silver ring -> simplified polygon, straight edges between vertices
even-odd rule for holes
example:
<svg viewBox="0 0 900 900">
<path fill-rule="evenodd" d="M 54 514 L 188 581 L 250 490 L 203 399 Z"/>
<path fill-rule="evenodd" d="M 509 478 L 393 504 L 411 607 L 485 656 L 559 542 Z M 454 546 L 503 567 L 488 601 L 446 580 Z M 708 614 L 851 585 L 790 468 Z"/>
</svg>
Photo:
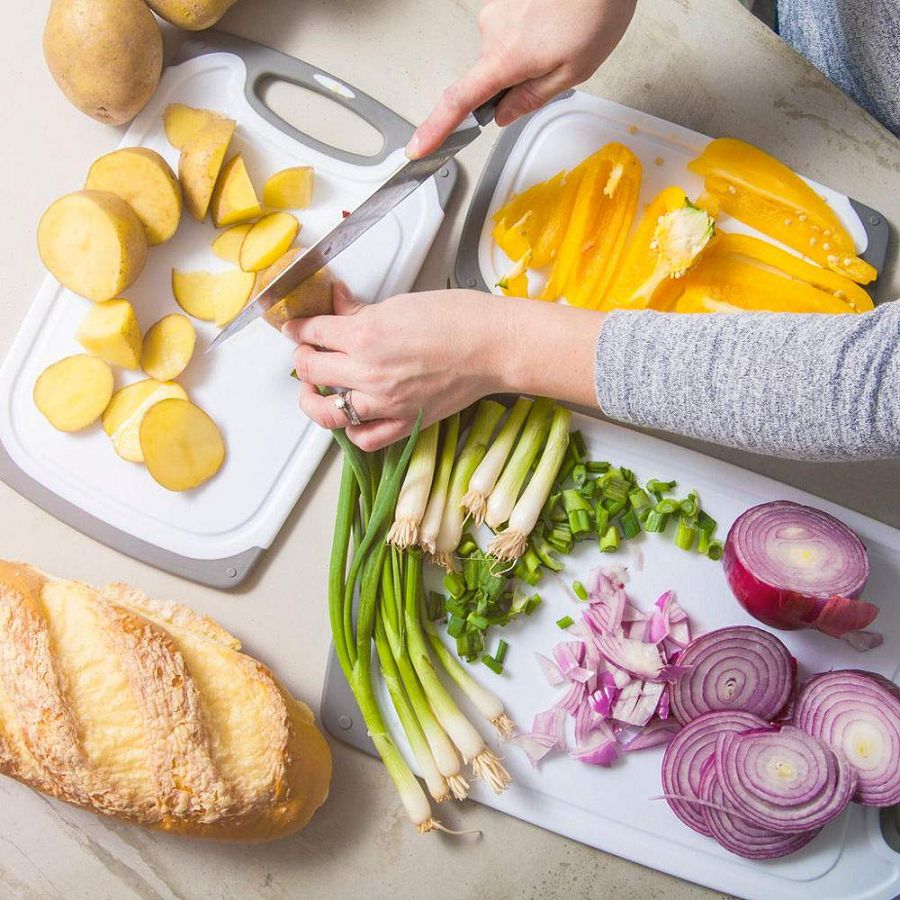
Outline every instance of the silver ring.
<svg viewBox="0 0 900 900">
<path fill-rule="evenodd" d="M 344 412 L 352 426 L 357 426 L 361 424 L 361 420 L 352 404 L 351 400 L 352 390 L 349 389 L 340 391 L 336 394 L 333 401 L 336 408 Z"/>
</svg>

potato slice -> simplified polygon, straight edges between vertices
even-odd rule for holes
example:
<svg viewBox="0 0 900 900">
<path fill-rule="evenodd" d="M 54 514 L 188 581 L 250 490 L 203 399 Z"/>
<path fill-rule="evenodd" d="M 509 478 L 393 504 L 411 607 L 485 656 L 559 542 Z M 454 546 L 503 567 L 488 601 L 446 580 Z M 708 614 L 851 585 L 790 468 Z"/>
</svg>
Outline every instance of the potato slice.
<svg viewBox="0 0 900 900">
<path fill-rule="evenodd" d="M 222 227 L 249 221 L 262 215 L 262 208 L 248 173 L 242 154 L 237 154 L 226 163 L 218 178 L 211 201 L 211 213 L 215 227 Z"/>
<path fill-rule="evenodd" d="M 218 257 L 235 265 L 239 265 L 240 249 L 247 234 L 252 226 L 249 222 L 229 228 L 216 237 L 211 246 L 212 252 Z"/>
<path fill-rule="evenodd" d="M 172 380 L 182 373 L 189 363 L 194 351 L 196 340 L 196 333 L 189 319 L 184 315 L 173 313 L 162 318 L 149 329 L 144 339 L 141 366 L 150 377 L 162 382 Z"/>
<path fill-rule="evenodd" d="M 218 273 L 212 273 L 203 271 L 186 273 L 173 269 L 172 286 L 175 299 L 185 312 L 197 318 L 205 320 L 214 320 L 220 326 L 228 323 L 246 304 L 253 292 L 255 277 L 253 273 L 244 272 L 238 268 Z"/>
<path fill-rule="evenodd" d="M 333 278 L 327 269 L 321 269 L 267 310 L 263 318 L 279 330 L 286 321 L 293 319 L 333 313 Z M 275 263 L 258 276 L 254 294 L 261 292 L 303 251 L 299 248 L 290 250 Z"/>
<path fill-rule="evenodd" d="M 139 437 L 141 422 L 148 411 L 156 404 L 166 399 L 175 398 L 187 401 L 187 394 L 181 386 L 174 382 L 160 382 L 153 379 L 145 379 L 122 388 L 114 394 L 104 414 L 102 423 L 105 432 L 111 439 L 116 453 L 125 460 L 135 462 L 143 462 L 144 458 Z"/>
<path fill-rule="evenodd" d="M 195 108 L 174 102 L 166 107 L 163 114 L 163 122 L 167 138 L 170 144 L 177 149 L 181 150 L 196 134 L 215 122 L 227 118 L 219 113 L 211 110 Z"/>
<path fill-rule="evenodd" d="M 89 426 L 99 418 L 109 403 L 113 392 L 114 380 L 112 371 L 107 363 L 98 357 L 80 354 L 62 359 L 45 369 L 36 381 L 33 392 L 33 399 L 38 409 L 56 429 L 66 432 L 79 431 Z"/>
<path fill-rule="evenodd" d="M 298 209 L 307 207 L 311 203 L 314 179 L 314 168 L 307 166 L 299 166 L 281 170 L 270 177 L 263 187 L 263 201 L 265 206 L 272 209 Z"/>
<path fill-rule="evenodd" d="M 91 190 L 72 193 L 57 200 L 46 210 L 39 222 L 37 236 L 39 253 L 44 264 L 50 272 L 63 286 L 91 300 L 106 301 L 118 296 L 138 277 L 146 261 L 148 245 L 145 229 L 130 205 L 115 193 Z"/>
<path fill-rule="evenodd" d="M 189 139 L 182 150 L 179 165 L 179 174 L 186 207 L 193 217 L 200 221 L 205 220 L 217 179 L 234 132 L 235 124 L 233 120 L 221 118 L 214 121 Z"/>
<path fill-rule="evenodd" d="M 80 325 L 76 337 L 85 350 L 111 364 L 130 369 L 137 369 L 141 360 L 142 340 L 139 325 L 132 305 L 126 299 L 116 299 L 94 304 Z"/>
<path fill-rule="evenodd" d="M 286 212 L 275 212 L 265 216 L 255 223 L 246 236 L 241 248 L 240 257 L 240 265 L 243 270 L 249 272 L 256 272 L 273 265 L 290 247 L 300 230 L 300 225 L 296 217 Z"/>
<path fill-rule="evenodd" d="M 147 467 L 152 477 L 161 485 L 172 491 L 185 491 L 203 484 L 218 472 L 225 458 L 225 445 L 218 427 L 204 411 L 184 399 L 167 399 L 153 406 L 145 416 L 140 428 L 140 441 Z"/>
<path fill-rule="evenodd" d="M 108 191 L 119 196 L 132 207 L 146 230 L 148 242 L 151 246 L 165 242 L 173 236 L 179 225 L 182 208 L 181 188 L 174 173 L 166 161 L 155 151 L 140 146 L 114 151 L 97 159 L 90 168 L 84 189 Z"/>
</svg>

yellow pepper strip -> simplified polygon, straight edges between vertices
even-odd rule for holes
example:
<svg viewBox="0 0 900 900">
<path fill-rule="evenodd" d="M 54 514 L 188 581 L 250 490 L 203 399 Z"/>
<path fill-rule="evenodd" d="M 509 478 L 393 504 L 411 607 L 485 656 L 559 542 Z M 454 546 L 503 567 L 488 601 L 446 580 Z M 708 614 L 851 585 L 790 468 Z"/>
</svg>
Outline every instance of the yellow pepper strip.
<svg viewBox="0 0 900 900">
<path fill-rule="evenodd" d="M 611 143 L 602 150 L 611 161 L 611 170 L 602 197 L 590 226 L 588 239 L 565 286 L 565 295 L 571 305 L 582 307 L 597 308 L 603 299 L 616 272 L 636 212 L 642 175 L 641 163 L 627 147 L 618 143 Z"/>
<path fill-rule="evenodd" d="M 777 159 L 750 144 L 731 138 L 713 140 L 700 155 L 688 165 L 688 169 L 705 178 L 705 191 L 719 202 L 721 210 L 798 251 L 823 266 L 843 274 L 862 285 L 877 278 L 877 270 L 856 255 L 854 241 L 832 208 L 800 177 Z"/>
<path fill-rule="evenodd" d="M 853 308 L 846 302 L 830 293 L 818 289 L 809 284 L 768 270 L 753 264 L 740 262 L 730 258 L 708 256 L 683 279 L 684 291 L 674 304 L 674 312 L 716 312 L 736 310 L 811 313 L 854 313 Z"/>
<path fill-rule="evenodd" d="M 562 244 L 571 219 L 584 171 L 583 163 L 567 174 L 560 186 L 558 198 L 546 218 L 533 243 L 531 266 L 535 268 L 542 268 L 554 262 Z"/>
<path fill-rule="evenodd" d="M 494 215 L 495 226 L 492 235 L 496 243 L 510 259 L 518 260 L 527 252 L 533 250 L 554 208 L 559 205 L 560 195 L 566 179 L 566 172 L 561 172 L 550 179 L 532 186 L 522 193 L 514 196 L 500 209 Z"/>
<path fill-rule="evenodd" d="M 496 286 L 500 288 L 501 292 L 506 296 L 528 298 L 528 284 L 527 269 L 531 261 L 531 251 L 529 250 L 522 256 L 508 273 L 500 279 Z"/>
</svg>

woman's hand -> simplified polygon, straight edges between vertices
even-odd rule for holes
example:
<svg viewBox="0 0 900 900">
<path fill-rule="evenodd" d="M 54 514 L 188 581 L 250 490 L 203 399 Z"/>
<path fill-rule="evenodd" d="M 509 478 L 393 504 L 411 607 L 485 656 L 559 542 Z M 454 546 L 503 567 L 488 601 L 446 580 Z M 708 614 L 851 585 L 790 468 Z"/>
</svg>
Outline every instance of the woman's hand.
<svg viewBox="0 0 900 900">
<path fill-rule="evenodd" d="M 633 16 L 636 0 L 486 0 L 479 17 L 482 45 L 479 60 L 465 75 L 447 89 L 428 118 L 415 132 L 406 150 L 411 159 L 426 155 L 436 149 L 470 112 L 505 88 L 512 88 L 499 105 L 494 118 L 499 126 L 505 126 L 540 107 L 559 93 L 589 78 L 619 43 Z"/>
<path fill-rule="evenodd" d="M 300 404 L 305 414 L 325 428 L 344 428 L 353 442 L 366 451 L 382 448 L 409 433 L 421 409 L 426 425 L 443 418 L 490 393 L 523 391 L 588 404 L 594 403 L 593 354 L 602 314 L 532 301 L 497 297 L 469 290 L 450 290 L 398 295 L 377 304 L 360 304 L 340 282 L 334 287 L 335 315 L 290 321 L 281 330 L 299 345 L 293 359 L 301 385 Z M 322 396 L 316 388 L 320 385 L 352 389 L 352 403 L 363 424 L 350 426 L 344 412 L 335 406 L 333 396 Z"/>
</svg>

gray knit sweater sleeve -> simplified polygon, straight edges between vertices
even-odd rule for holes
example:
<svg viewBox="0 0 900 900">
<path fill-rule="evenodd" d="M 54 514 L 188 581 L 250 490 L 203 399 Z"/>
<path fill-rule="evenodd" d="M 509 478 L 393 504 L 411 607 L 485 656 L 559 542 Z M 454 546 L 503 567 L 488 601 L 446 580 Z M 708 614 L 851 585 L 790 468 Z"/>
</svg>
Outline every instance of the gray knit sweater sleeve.
<svg viewBox="0 0 900 900">
<path fill-rule="evenodd" d="M 679 315 L 649 311 L 614 311 L 607 317 L 597 341 L 595 375 L 597 398 L 601 409 L 611 418 L 639 426 L 672 432 L 767 454 L 822 460 L 900 456 L 900 300 L 860 315 L 833 315 L 766 313 Z"/>
</svg>

